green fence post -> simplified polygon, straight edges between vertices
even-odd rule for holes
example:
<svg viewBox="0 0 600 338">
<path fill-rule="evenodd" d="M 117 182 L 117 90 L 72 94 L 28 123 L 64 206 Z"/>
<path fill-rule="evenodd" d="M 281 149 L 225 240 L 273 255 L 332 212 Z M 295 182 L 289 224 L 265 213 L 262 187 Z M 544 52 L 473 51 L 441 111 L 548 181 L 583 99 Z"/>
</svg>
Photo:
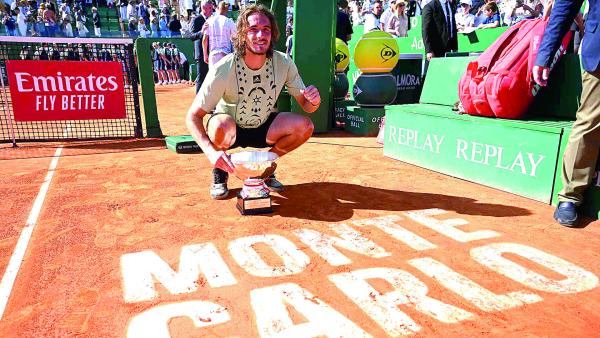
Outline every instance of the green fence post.
<svg viewBox="0 0 600 338">
<path fill-rule="evenodd" d="M 321 104 L 319 109 L 308 116 L 312 119 L 315 127 L 315 132 L 327 132 L 333 120 L 331 116 L 334 110 L 332 85 L 334 74 L 334 51 L 335 23 L 337 12 L 337 3 L 333 1 L 303 0 L 295 0 L 294 11 L 294 32 L 293 57 L 303 80 L 306 85 L 313 85 L 317 87 L 321 96 Z M 300 113 L 304 112 L 294 99 L 292 102 L 292 111 Z"/>
<path fill-rule="evenodd" d="M 280 37 L 275 46 L 276 50 L 285 52 L 285 41 L 286 43 L 285 29 L 287 24 L 286 20 L 286 16 L 287 0 L 273 0 L 271 3 L 271 10 L 274 14 L 280 31 Z"/>
<path fill-rule="evenodd" d="M 154 84 L 153 73 L 153 65 L 150 51 L 151 47 L 151 40 L 146 38 L 137 38 L 135 44 L 137 53 L 138 65 L 144 111 L 146 127 L 146 132 L 148 137 L 163 137 L 163 136 L 158 117 Z"/>
</svg>

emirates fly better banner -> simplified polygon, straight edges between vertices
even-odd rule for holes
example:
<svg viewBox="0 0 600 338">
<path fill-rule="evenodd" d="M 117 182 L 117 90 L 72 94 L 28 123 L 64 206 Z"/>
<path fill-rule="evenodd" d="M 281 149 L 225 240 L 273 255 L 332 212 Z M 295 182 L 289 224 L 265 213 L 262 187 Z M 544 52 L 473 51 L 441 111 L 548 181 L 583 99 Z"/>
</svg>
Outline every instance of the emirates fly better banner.
<svg viewBox="0 0 600 338">
<path fill-rule="evenodd" d="M 44 61 L 24 60 L 7 60 L 6 65 L 8 74 L 15 121 L 89 120 L 96 119 L 126 119 L 125 97 L 121 63 L 117 62 Z"/>
</svg>

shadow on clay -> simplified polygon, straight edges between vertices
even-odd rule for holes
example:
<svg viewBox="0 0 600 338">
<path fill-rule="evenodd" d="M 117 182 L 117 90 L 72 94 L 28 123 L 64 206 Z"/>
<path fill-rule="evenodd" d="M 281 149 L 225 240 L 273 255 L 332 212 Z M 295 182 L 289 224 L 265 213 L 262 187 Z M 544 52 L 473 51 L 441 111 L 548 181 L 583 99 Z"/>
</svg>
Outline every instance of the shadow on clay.
<svg viewBox="0 0 600 338">
<path fill-rule="evenodd" d="M 274 206 L 273 215 L 318 221 L 337 222 L 347 220 L 353 217 L 355 210 L 372 210 L 405 211 L 435 208 L 456 212 L 460 214 L 499 217 L 508 217 L 523 216 L 532 214 L 526 209 L 508 205 L 481 203 L 466 197 L 383 189 L 344 183 L 330 182 L 316 182 L 293 185 L 286 185 L 285 190 L 271 195 Z"/>
</svg>

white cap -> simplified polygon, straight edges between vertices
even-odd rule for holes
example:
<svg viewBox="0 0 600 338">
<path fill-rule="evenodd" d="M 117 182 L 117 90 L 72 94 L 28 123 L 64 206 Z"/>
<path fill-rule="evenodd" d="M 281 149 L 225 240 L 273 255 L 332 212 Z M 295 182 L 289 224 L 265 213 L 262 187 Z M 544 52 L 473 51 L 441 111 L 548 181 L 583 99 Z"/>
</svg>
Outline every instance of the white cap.
<svg viewBox="0 0 600 338">
<path fill-rule="evenodd" d="M 460 3 L 463 4 L 463 3 L 466 4 L 470 6 L 472 6 L 472 0 L 460 0 Z"/>
</svg>

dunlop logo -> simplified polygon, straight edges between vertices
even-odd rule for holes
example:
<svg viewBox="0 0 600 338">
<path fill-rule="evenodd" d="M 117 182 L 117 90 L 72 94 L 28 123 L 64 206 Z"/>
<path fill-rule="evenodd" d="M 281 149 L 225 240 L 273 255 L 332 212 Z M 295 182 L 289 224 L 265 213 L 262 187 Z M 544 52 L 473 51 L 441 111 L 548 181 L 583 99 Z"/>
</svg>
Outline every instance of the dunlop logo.
<svg viewBox="0 0 600 338">
<path fill-rule="evenodd" d="M 384 44 L 385 47 L 381 49 L 380 54 L 380 55 L 384 62 L 386 62 L 394 58 L 397 54 L 392 48 Z"/>
</svg>

